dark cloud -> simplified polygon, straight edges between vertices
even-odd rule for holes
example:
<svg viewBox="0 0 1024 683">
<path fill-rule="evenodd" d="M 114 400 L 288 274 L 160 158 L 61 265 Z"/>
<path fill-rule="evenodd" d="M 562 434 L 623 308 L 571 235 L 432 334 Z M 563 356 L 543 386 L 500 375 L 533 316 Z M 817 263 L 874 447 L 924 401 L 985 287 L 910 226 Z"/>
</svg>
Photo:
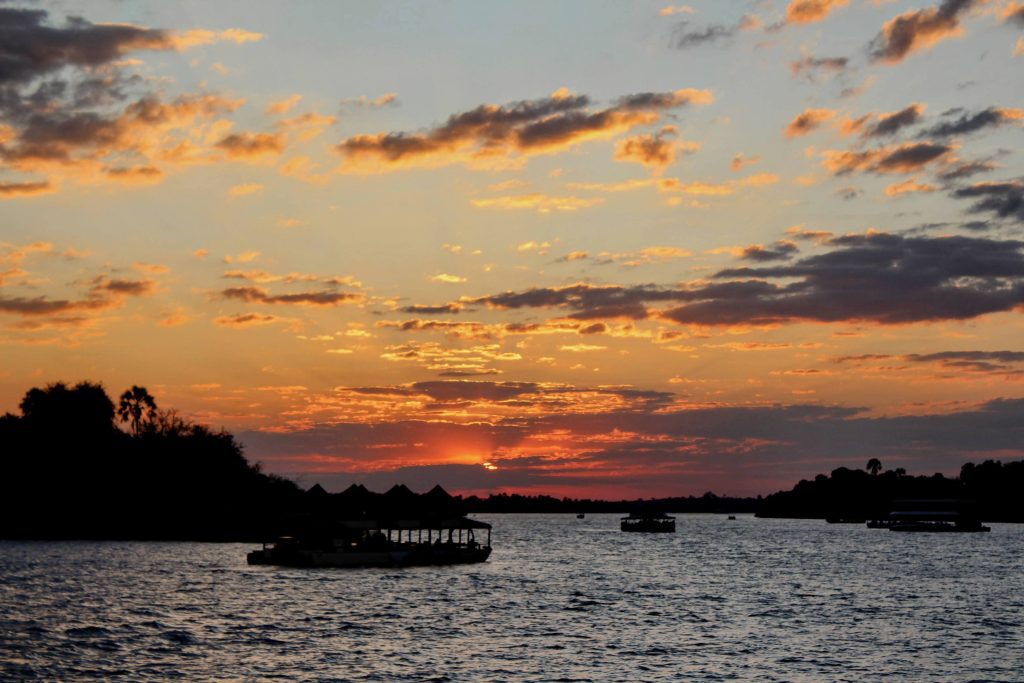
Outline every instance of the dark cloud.
<svg viewBox="0 0 1024 683">
<path fill-rule="evenodd" d="M 1024 182 L 1016 181 L 978 183 L 972 186 L 960 188 L 953 191 L 952 196 L 958 198 L 974 198 L 978 200 L 971 206 L 970 211 L 976 213 L 990 212 L 1001 218 L 1008 218 L 1024 224 Z"/>
<path fill-rule="evenodd" d="M 1014 121 L 1024 120 L 1024 110 L 993 107 L 989 107 L 983 110 L 972 113 L 964 113 L 957 120 L 940 123 L 922 132 L 920 137 L 946 137 L 964 135 L 988 128 L 998 127 Z"/>
<path fill-rule="evenodd" d="M 808 55 L 802 57 L 798 60 L 790 62 L 790 68 L 794 77 L 805 76 L 812 81 L 819 72 L 836 73 L 843 73 L 848 67 L 849 59 L 845 57 L 813 57 Z"/>
<path fill-rule="evenodd" d="M 406 313 L 415 314 L 424 314 L 428 315 L 433 314 L 458 313 L 462 311 L 462 306 L 455 303 L 448 303 L 439 305 L 412 305 L 400 308 L 399 310 Z"/>
<path fill-rule="evenodd" d="M 955 378 L 962 377 L 964 372 L 996 375 L 1006 377 L 1024 375 L 1024 370 L 1015 366 L 1024 363 L 1024 352 L 1004 350 L 995 351 L 962 350 L 960 351 L 945 351 L 922 354 L 895 355 L 887 354 L 868 354 L 833 358 L 834 363 L 870 364 L 900 362 L 918 364 L 931 364 L 956 373 L 948 376 Z M 886 369 L 897 369 L 890 365 Z"/>
<path fill-rule="evenodd" d="M 223 327 L 248 327 L 269 324 L 283 320 L 277 316 L 266 314 L 248 313 L 246 314 L 238 314 L 231 316 L 221 316 L 215 319 L 214 323 Z"/>
<path fill-rule="evenodd" d="M 683 21 L 677 26 L 673 41 L 675 47 L 681 49 L 698 46 L 730 38 L 739 31 L 739 25 L 728 25 L 716 24 L 697 29 L 689 30 L 691 22 Z"/>
<path fill-rule="evenodd" d="M 952 150 L 949 146 L 935 143 L 922 143 L 907 145 L 882 155 L 875 164 L 875 168 L 881 172 L 911 172 L 920 168 Z"/>
<path fill-rule="evenodd" d="M 171 35 L 165 31 L 150 29 L 124 24 L 93 24 L 80 17 L 69 17 L 62 28 L 48 25 L 48 12 L 43 10 L 0 7 L 0 84 L 25 83 L 67 66 L 94 67 L 110 63 L 133 51 L 143 49 L 166 50 L 175 47 Z"/>
<path fill-rule="evenodd" d="M 66 300 L 56 300 L 45 297 L 26 298 L 22 297 L 0 297 L 0 313 L 8 313 L 26 316 L 40 316 L 60 314 L 74 311 L 89 310 L 98 310 L 109 308 L 111 304 L 109 299 L 96 298 L 76 301 Z"/>
<path fill-rule="evenodd" d="M 714 325 L 767 324 L 805 321 L 828 322 L 864 321 L 891 324 L 970 319 L 990 313 L 1010 311 L 1024 303 L 1024 242 L 955 236 L 951 237 L 906 236 L 884 233 L 871 233 L 830 238 L 823 243 L 831 249 L 784 266 L 730 268 L 714 274 L 712 283 L 697 282 L 687 286 L 671 288 L 648 285 L 627 286 L 577 284 L 559 288 L 539 288 L 480 297 L 469 302 L 503 310 L 530 308 L 562 309 L 577 320 L 617 317 L 640 319 L 652 316 L 682 324 Z M 663 311 L 652 308 L 659 303 L 683 304 Z"/>
<path fill-rule="evenodd" d="M 151 280 L 102 279 L 95 284 L 92 289 L 93 292 L 98 293 L 107 292 L 118 295 L 139 296 L 152 292 L 157 284 Z"/>
<path fill-rule="evenodd" d="M 894 147 L 886 147 L 864 150 L 828 150 L 823 153 L 824 158 L 823 163 L 826 169 L 836 175 L 843 175 L 858 171 L 878 174 L 897 173 L 911 173 L 919 171 L 929 164 L 945 157 L 955 150 L 955 146 L 939 143 L 930 142 L 907 143 Z"/>
<path fill-rule="evenodd" d="M 0 196 L 6 197 L 27 196 L 42 194 L 52 191 L 53 187 L 49 181 L 37 181 L 35 182 L 0 182 Z"/>
<path fill-rule="evenodd" d="M 988 172 L 994 170 L 999 167 L 993 162 L 989 161 L 974 161 L 961 163 L 947 169 L 938 174 L 937 178 L 944 181 L 952 181 L 964 179 L 979 174 Z"/>
<path fill-rule="evenodd" d="M 675 27 L 672 42 L 673 46 L 679 49 L 684 49 L 730 39 L 741 31 L 753 29 L 761 24 L 754 16 L 744 15 L 737 23 L 729 25 L 723 24 L 714 24 L 699 28 L 692 28 L 692 22 L 682 21 Z"/>
<path fill-rule="evenodd" d="M 243 132 L 228 135 L 213 145 L 225 151 L 229 157 L 238 158 L 256 157 L 271 154 L 280 154 L 284 148 L 284 136 L 279 134 L 258 133 Z"/>
<path fill-rule="evenodd" d="M 869 52 L 873 60 L 897 64 L 910 54 L 956 35 L 960 29 L 960 20 L 967 11 L 980 4 L 980 0 L 943 0 L 939 5 L 924 9 L 905 12 L 885 23 L 881 31 L 873 40 L 869 46 Z"/>
<path fill-rule="evenodd" d="M 785 135 L 791 138 L 805 135 L 820 127 L 824 123 L 834 118 L 836 114 L 835 110 L 827 109 L 807 109 L 799 114 L 790 122 L 785 130 Z"/>
<path fill-rule="evenodd" d="M 0 312 L 24 316 L 59 316 L 72 312 L 101 311 L 116 307 L 122 302 L 125 297 L 142 296 L 151 293 L 157 284 L 151 280 L 133 280 L 99 277 L 92 280 L 86 297 L 78 300 L 53 299 L 43 296 L 30 298 L 26 297 L 0 297 Z M 66 320 L 75 320 L 76 325 L 81 319 L 62 318 Z M 59 325 L 62 320 L 56 320 Z"/>
<path fill-rule="evenodd" d="M 743 249 L 740 255 L 741 259 L 750 261 L 763 262 L 789 259 L 794 255 L 799 252 L 799 247 L 794 243 L 790 241 L 778 241 L 767 247 L 760 245 L 755 245 L 749 246 Z"/>
<path fill-rule="evenodd" d="M 902 129 L 916 124 L 921 120 L 924 107 L 916 102 L 899 111 L 885 114 L 879 116 L 877 122 L 865 129 L 863 135 L 867 137 L 881 137 L 893 135 Z"/>
<path fill-rule="evenodd" d="M 253 286 L 228 288 L 221 291 L 220 296 L 224 298 L 238 300 L 250 303 L 273 304 L 291 304 L 321 306 L 331 306 L 349 303 L 355 303 L 363 301 L 364 295 L 326 290 L 273 295 L 263 288 Z"/>
<path fill-rule="evenodd" d="M 115 154 L 137 155 L 153 142 L 146 132 L 187 125 L 199 118 L 207 118 L 219 113 L 233 111 L 241 104 L 237 101 L 231 101 L 212 95 L 185 95 L 166 102 L 155 96 L 146 96 L 128 105 L 120 112 L 79 111 L 63 107 L 49 111 L 29 113 L 25 118 L 11 121 L 17 125 L 17 134 L 12 142 L 0 146 L 0 159 L 13 166 L 43 162 L 69 164 L 79 161 L 89 162 L 100 156 Z"/>
<path fill-rule="evenodd" d="M 948 351 L 925 354 L 912 354 L 903 356 L 904 360 L 917 363 L 938 363 L 947 368 L 967 370 L 987 373 L 1004 374 L 1008 371 L 1020 372 L 1012 367 L 1017 364 L 1024 363 L 1024 352 L 1002 350 L 1004 351 Z"/>
<path fill-rule="evenodd" d="M 0 7 L 0 121 L 5 133 L 0 144 L 0 164 L 10 170 L 34 172 L 46 169 L 61 174 L 67 166 L 82 165 L 93 175 L 119 182 L 157 182 L 163 174 L 154 164 L 154 160 L 172 161 L 196 153 L 180 131 L 197 132 L 191 127 L 200 119 L 225 111 L 233 111 L 242 104 L 207 94 L 180 97 L 170 102 L 152 91 L 152 82 L 133 72 L 127 56 L 139 50 L 175 51 L 220 41 L 242 43 L 262 37 L 236 28 L 218 32 L 200 29 L 177 33 L 126 24 L 95 24 L 74 15 L 58 26 L 46 10 Z"/>
<path fill-rule="evenodd" d="M 752 287 L 750 297 L 726 297 L 703 290 L 692 291 L 695 302 L 662 313 L 663 317 L 677 322 L 715 325 L 750 323 L 760 324 L 804 320 L 824 322 L 865 321 L 887 324 L 969 319 L 990 313 L 1012 310 L 1024 301 L 1024 242 L 962 237 L 908 237 L 883 233 L 840 236 L 829 241 L 834 250 L 809 257 L 789 266 L 727 269 L 716 274 L 716 278 L 743 278 L 744 285 L 760 284 L 760 291 Z M 767 281 L 782 279 L 786 284 L 771 284 Z"/>
<path fill-rule="evenodd" d="M 679 297 L 680 293 L 673 290 L 651 286 L 640 286 L 626 287 L 615 285 L 599 285 L 578 284 L 558 288 L 535 288 L 519 292 L 509 292 L 468 300 L 469 304 L 481 304 L 496 309 L 505 310 L 527 308 L 567 308 L 576 311 L 569 316 L 578 319 L 588 319 L 621 317 L 639 319 L 648 317 L 645 302 L 671 300 Z"/>
<path fill-rule="evenodd" d="M 158 180 L 164 176 L 164 172 L 160 169 L 154 166 L 111 167 L 103 169 L 103 173 L 109 178 L 122 180 L 128 182 L 148 182 Z"/>
<path fill-rule="evenodd" d="M 594 110 L 588 97 L 560 91 L 548 97 L 499 105 L 482 105 L 469 111 L 451 115 L 444 124 L 421 133 L 396 132 L 354 136 L 344 140 L 334 148 L 351 164 L 373 162 L 379 164 L 451 163 L 470 159 L 482 164 L 493 157 L 554 151 L 596 135 L 606 135 L 657 121 L 660 111 L 690 104 L 709 104 L 713 98 L 710 92 L 683 88 L 674 92 L 633 94 L 619 98 L 613 106 Z"/>
</svg>

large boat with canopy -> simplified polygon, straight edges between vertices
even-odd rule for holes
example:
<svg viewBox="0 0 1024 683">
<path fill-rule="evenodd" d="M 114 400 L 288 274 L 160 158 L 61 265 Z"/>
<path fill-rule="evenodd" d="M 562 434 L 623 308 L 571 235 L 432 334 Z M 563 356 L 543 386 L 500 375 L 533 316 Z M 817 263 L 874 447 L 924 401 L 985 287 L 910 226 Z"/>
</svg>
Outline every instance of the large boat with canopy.
<svg viewBox="0 0 1024 683">
<path fill-rule="evenodd" d="M 491 552 L 490 524 L 469 518 L 459 512 L 457 502 L 439 486 L 422 495 L 417 495 L 403 485 L 397 485 L 384 494 L 375 494 L 357 484 L 340 494 L 329 494 L 318 486 L 312 492 L 317 504 L 308 516 L 292 522 L 292 533 L 247 554 L 249 565 L 276 565 L 294 567 L 384 567 L 462 564 L 486 561 Z"/>
</svg>

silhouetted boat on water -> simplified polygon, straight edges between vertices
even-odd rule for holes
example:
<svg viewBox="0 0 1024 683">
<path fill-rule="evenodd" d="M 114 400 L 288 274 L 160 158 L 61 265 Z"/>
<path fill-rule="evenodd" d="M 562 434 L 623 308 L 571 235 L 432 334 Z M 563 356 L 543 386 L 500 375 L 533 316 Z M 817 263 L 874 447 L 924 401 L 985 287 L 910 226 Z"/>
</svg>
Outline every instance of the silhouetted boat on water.
<svg viewBox="0 0 1024 683">
<path fill-rule="evenodd" d="M 896 508 L 885 519 L 873 520 L 867 523 L 868 528 L 887 528 L 893 531 L 910 532 L 990 532 L 990 527 L 984 526 L 973 511 L 974 503 L 970 501 L 951 499 L 934 499 L 930 500 L 901 500 L 893 502 Z"/>
<path fill-rule="evenodd" d="M 276 565 L 298 567 L 372 567 L 465 564 L 486 561 L 491 552 L 490 537 L 491 525 L 473 519 L 462 518 L 431 523 L 409 520 L 382 523 L 358 520 L 337 522 L 335 534 L 308 536 L 304 538 L 283 537 L 271 546 L 250 552 L 247 557 L 249 565 Z M 487 530 L 486 538 L 478 541 L 474 531 Z"/>
<path fill-rule="evenodd" d="M 319 503 L 307 518 L 291 521 L 292 534 L 278 539 L 276 543 L 248 553 L 247 560 L 250 565 L 276 565 L 298 567 L 386 567 L 461 564 L 484 562 L 491 553 L 490 524 L 467 518 L 458 508 L 456 502 L 439 485 L 424 495 L 417 495 L 404 486 L 397 485 L 384 494 L 374 494 L 358 484 L 339 494 L 329 494 L 318 486 L 311 490 Z M 478 538 L 477 533 L 486 530 L 486 538 Z"/>
<path fill-rule="evenodd" d="M 665 532 L 675 532 L 675 518 L 659 512 L 643 511 L 631 513 L 628 517 L 621 518 L 620 523 L 620 529 L 624 532 L 646 532 L 650 533 Z"/>
</svg>

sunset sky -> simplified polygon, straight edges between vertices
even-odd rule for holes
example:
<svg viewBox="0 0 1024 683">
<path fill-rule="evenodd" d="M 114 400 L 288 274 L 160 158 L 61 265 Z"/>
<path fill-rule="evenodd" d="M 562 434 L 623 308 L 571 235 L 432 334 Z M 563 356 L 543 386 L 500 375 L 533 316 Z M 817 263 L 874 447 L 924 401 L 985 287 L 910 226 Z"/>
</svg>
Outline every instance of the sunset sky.
<svg viewBox="0 0 1024 683">
<path fill-rule="evenodd" d="M 863 0 L 445 3 L 109 2 L 0 3 L 0 411 L 15 411 L 25 390 L 51 382 L 101 381 L 113 396 L 136 383 L 190 419 L 232 431 L 264 469 L 336 491 L 357 480 L 379 491 L 401 481 L 421 492 L 437 482 L 457 493 L 508 491 L 608 498 L 697 494 L 765 494 L 839 466 L 860 467 L 871 457 L 916 474 L 955 473 L 963 462 L 1024 456 L 1024 3 L 1019 0 Z"/>
</svg>

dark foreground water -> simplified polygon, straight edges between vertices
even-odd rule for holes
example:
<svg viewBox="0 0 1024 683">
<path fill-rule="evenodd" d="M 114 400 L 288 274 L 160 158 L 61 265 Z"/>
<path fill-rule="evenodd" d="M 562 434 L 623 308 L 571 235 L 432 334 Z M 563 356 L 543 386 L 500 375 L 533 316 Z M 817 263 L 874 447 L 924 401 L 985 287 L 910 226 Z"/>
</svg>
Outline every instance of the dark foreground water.
<svg viewBox="0 0 1024 683">
<path fill-rule="evenodd" d="M 596 681 L 715 680 L 1024 680 L 1024 526 L 995 525 L 990 534 L 906 534 L 812 521 L 737 519 L 706 515 L 679 515 L 677 534 L 653 535 L 619 533 L 616 516 L 480 515 L 494 524 L 495 550 L 489 562 L 479 565 L 398 570 L 304 570 L 245 566 L 246 544 L 76 542 L 0 542 L 0 678 L 183 680 Z"/>
</svg>

